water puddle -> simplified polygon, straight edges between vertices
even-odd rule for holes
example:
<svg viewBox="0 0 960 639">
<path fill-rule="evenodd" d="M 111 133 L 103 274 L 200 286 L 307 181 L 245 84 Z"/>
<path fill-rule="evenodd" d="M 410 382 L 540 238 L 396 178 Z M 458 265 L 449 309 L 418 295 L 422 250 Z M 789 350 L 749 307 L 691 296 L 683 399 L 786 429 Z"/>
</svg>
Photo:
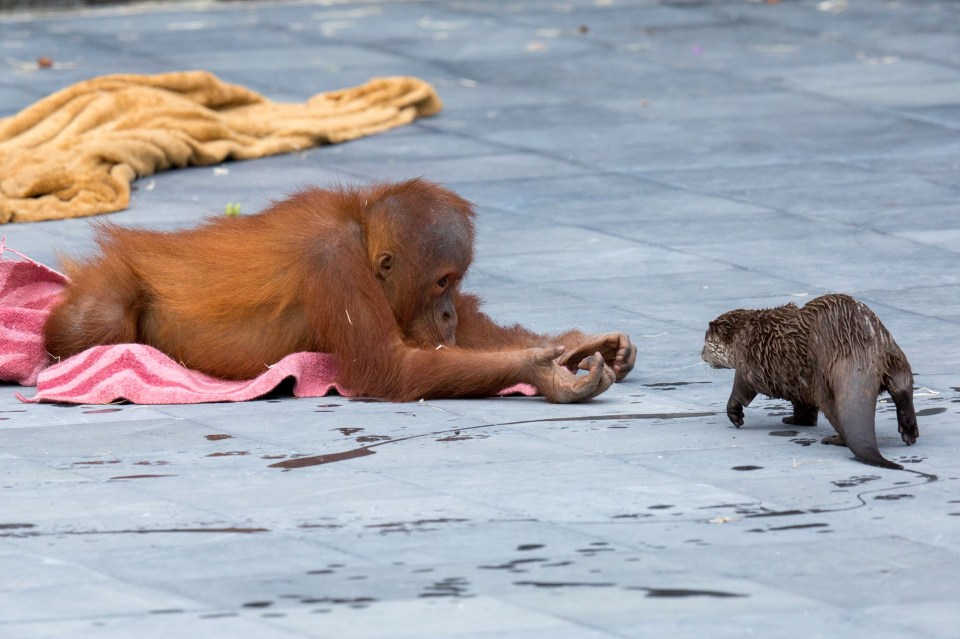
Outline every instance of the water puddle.
<svg viewBox="0 0 960 639">
<path fill-rule="evenodd" d="M 616 587 L 617 584 L 610 582 L 583 582 L 561 581 L 551 582 L 553 581 L 516 581 L 513 585 L 524 586 L 532 586 L 538 588 L 546 588 L 550 589 L 557 588 L 579 588 L 583 587 L 592 588 L 601 588 Z"/>
<path fill-rule="evenodd" d="M 747 597 L 750 595 L 722 591 L 708 590 L 684 589 L 671 588 L 627 587 L 626 590 L 635 590 L 646 591 L 646 597 L 653 598 L 675 598 L 698 597 L 725 598 L 732 598 Z"/>
<path fill-rule="evenodd" d="M 738 511 L 738 513 L 743 514 L 745 518 L 773 517 L 788 516 L 792 516 L 806 514 L 805 511 L 799 510 L 769 511 L 763 508 L 760 512 Z"/>
<path fill-rule="evenodd" d="M 337 462 L 372 455 L 376 452 L 369 447 L 363 447 L 351 450 L 323 455 L 307 456 L 296 458 L 270 464 L 268 467 L 273 468 L 280 468 L 285 471 Z"/>
<path fill-rule="evenodd" d="M 549 561 L 544 558 L 524 558 L 522 559 L 515 559 L 502 564 L 492 565 L 482 565 L 478 566 L 479 569 L 490 570 L 506 570 L 512 572 L 528 572 L 525 570 L 520 570 L 519 567 L 528 564 L 543 563 Z"/>
<path fill-rule="evenodd" d="M 469 521 L 468 519 L 458 518 L 439 518 L 435 519 L 427 519 L 405 522 L 393 522 L 381 524 L 369 524 L 364 528 L 377 529 L 383 534 L 399 532 L 409 533 L 416 530 L 421 531 L 430 531 L 437 530 L 432 525 L 436 524 L 459 523 Z"/>
<path fill-rule="evenodd" d="M 844 488 L 848 487 L 852 487 L 873 481 L 881 479 L 881 477 L 876 475 L 865 475 L 863 476 L 854 476 L 847 479 L 833 481 L 831 483 L 838 487 Z"/>
<path fill-rule="evenodd" d="M 458 598 L 464 598 L 473 597 L 474 595 L 468 593 L 469 582 L 465 578 L 459 577 L 449 577 L 425 587 L 423 592 L 417 596 L 421 598 L 447 597 Z"/>
<path fill-rule="evenodd" d="M 817 523 L 796 524 L 792 525 L 773 527 L 750 529 L 745 532 L 761 533 L 777 531 L 806 529 L 825 528 L 830 524 L 817 522 Z"/>
</svg>

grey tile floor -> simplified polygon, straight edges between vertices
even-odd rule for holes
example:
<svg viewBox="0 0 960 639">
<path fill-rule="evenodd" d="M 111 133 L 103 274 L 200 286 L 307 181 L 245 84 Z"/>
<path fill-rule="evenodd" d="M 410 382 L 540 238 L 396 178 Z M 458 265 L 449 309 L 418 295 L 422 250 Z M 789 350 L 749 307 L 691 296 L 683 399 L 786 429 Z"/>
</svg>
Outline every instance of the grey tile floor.
<svg viewBox="0 0 960 639">
<path fill-rule="evenodd" d="M 428 176 L 472 198 L 479 211 L 478 251 L 468 286 L 485 297 L 493 317 L 542 330 L 628 331 L 639 345 L 638 367 L 630 379 L 589 404 L 555 407 L 532 397 L 394 404 L 279 396 L 237 405 L 74 407 L 20 404 L 12 386 L 0 391 L 0 637 L 157 637 L 957 637 L 960 633 L 960 42 L 960 4 L 928 1 L 658 2 L 639 0 L 438 0 L 421 2 L 169 4 L 46 15 L 0 15 L 0 114 L 11 114 L 50 92 L 96 74 L 204 68 L 277 99 L 296 100 L 382 75 L 415 74 L 435 84 L 447 107 L 436 117 L 373 138 L 264 160 L 164 173 L 141 181 L 130 208 L 112 220 L 163 228 L 186 226 L 237 201 L 246 213 L 305 183 Z M 880 449 L 913 472 L 881 471 L 855 462 L 847 451 L 817 443 L 830 429 L 782 426 L 785 403 L 758 398 L 739 431 L 722 414 L 733 374 L 707 369 L 697 358 L 707 321 L 725 310 L 802 301 L 828 290 L 852 293 L 874 308 L 908 355 L 916 373 L 921 439 L 909 450 L 900 443 L 890 404 L 879 404 Z M 45 262 L 91 247 L 87 220 L 4 226 L 7 244 Z M 342 462 L 288 469 L 275 464 L 305 456 L 345 452 Z M 24 70 L 41 54 L 59 63 L 49 71 Z"/>
</svg>

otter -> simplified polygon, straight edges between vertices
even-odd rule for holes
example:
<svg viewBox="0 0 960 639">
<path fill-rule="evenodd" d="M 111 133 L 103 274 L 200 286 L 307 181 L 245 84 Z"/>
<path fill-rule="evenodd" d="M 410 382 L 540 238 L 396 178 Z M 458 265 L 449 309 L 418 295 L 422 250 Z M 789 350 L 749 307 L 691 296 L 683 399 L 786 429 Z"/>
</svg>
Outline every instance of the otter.
<svg viewBox="0 0 960 639">
<path fill-rule="evenodd" d="M 914 444 L 919 434 L 913 402 L 913 374 L 906 357 L 879 319 L 866 305 L 845 294 L 829 294 L 812 299 L 801 308 L 792 303 L 772 309 L 730 311 L 710 322 L 702 352 L 702 359 L 715 368 L 735 368 L 734 384 L 726 409 L 729 420 L 738 428 L 744 423 L 744 409 L 758 393 L 792 402 L 793 415 L 782 420 L 786 424 L 815 426 L 821 410 L 838 434 L 822 439 L 823 444 L 846 445 L 860 460 L 875 466 L 900 470 L 902 466 L 886 459 L 878 451 L 875 429 L 876 398 L 882 391 L 888 392 L 896 407 L 899 432 L 906 445 Z"/>
</svg>

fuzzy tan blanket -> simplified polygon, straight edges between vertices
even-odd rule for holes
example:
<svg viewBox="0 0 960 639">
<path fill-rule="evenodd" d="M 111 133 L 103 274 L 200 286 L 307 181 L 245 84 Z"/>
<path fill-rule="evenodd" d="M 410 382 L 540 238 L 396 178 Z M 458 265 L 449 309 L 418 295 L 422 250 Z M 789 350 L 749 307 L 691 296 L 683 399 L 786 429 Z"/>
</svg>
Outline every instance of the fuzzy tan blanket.
<svg viewBox="0 0 960 639">
<path fill-rule="evenodd" d="M 227 159 L 242 160 L 298 150 L 321 144 L 341 142 L 391 129 L 440 111 L 442 104 L 431 85 L 414 77 L 376 78 L 361 86 L 318 94 L 302 104 L 276 103 L 244 87 L 225 83 L 209 72 L 189 71 L 152 75 L 110 75 L 79 82 L 41 100 L 13 116 L 0 120 L 0 223 L 34 221 L 94 215 L 127 208 L 132 180 L 172 167 L 215 164 Z"/>
</svg>

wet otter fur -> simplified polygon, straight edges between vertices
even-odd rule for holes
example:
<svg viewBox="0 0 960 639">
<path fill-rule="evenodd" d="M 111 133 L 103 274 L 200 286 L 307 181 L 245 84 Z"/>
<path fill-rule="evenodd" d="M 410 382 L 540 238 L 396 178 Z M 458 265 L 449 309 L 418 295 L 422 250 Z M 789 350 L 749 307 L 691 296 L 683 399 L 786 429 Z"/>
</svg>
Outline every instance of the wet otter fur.
<svg viewBox="0 0 960 639">
<path fill-rule="evenodd" d="M 727 404 L 727 416 L 738 429 L 744 421 L 743 407 L 748 405 L 758 393 L 791 401 L 794 415 L 783 419 L 784 423 L 796 425 L 815 425 L 820 410 L 838 433 L 823 440 L 825 444 L 846 445 L 861 461 L 880 467 L 902 469 L 900 465 L 885 459 L 878 450 L 875 431 L 876 398 L 883 390 L 889 393 L 896 407 L 899 432 L 906 445 L 914 444 L 919 434 L 913 402 L 913 375 L 907 359 L 879 319 L 867 306 L 847 295 L 829 294 L 811 300 L 801 308 L 792 303 L 772 309 L 729 311 L 709 323 L 701 358 L 715 368 L 732 368 L 736 370 L 733 389 Z"/>
</svg>

